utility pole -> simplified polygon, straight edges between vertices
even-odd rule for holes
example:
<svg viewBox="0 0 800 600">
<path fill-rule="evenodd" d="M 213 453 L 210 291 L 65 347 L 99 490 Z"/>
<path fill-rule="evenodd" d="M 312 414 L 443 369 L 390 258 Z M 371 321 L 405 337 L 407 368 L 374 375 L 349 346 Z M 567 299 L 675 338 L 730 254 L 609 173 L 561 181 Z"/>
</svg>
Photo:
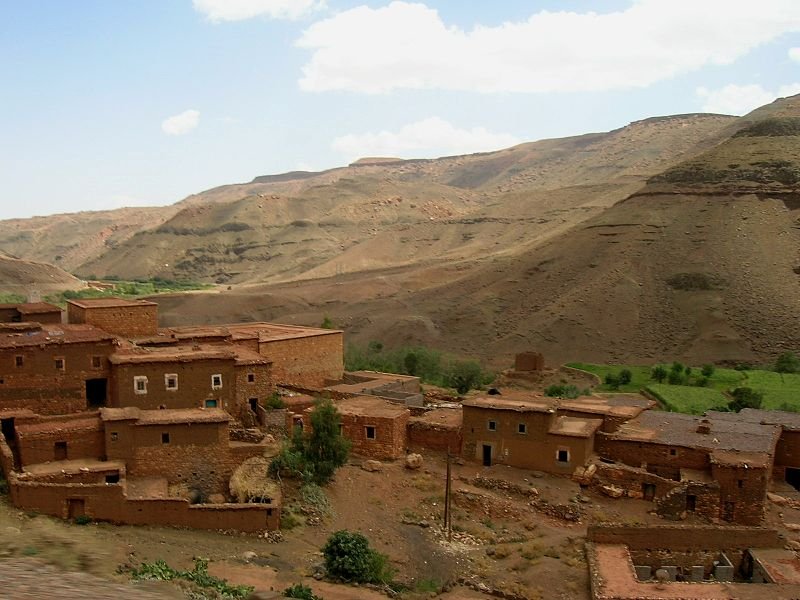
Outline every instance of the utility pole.
<svg viewBox="0 0 800 600">
<path fill-rule="evenodd" d="M 451 456 L 449 446 L 448 448 L 447 454 L 446 471 L 445 500 L 444 507 L 444 526 L 447 531 L 447 536 L 448 542 L 452 541 L 452 529 L 451 498 Z"/>
</svg>

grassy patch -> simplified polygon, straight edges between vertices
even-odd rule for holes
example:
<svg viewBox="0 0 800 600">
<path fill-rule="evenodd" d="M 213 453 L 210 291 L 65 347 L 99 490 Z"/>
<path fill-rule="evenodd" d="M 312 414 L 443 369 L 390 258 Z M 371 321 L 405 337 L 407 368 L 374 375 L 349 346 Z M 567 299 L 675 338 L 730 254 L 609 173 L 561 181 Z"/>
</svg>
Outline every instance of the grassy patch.
<svg viewBox="0 0 800 600">
<path fill-rule="evenodd" d="M 196 558 L 193 571 L 182 571 L 171 568 L 165 561 L 161 560 L 151 563 L 142 563 L 140 567 L 131 570 L 132 577 L 137 580 L 160 580 L 164 581 L 183 580 L 193 583 L 198 587 L 214 591 L 219 599 L 234 600 L 242 599 L 250 595 L 254 588 L 250 586 L 230 585 L 226 580 L 210 575 L 207 568 L 208 564 L 206 560 Z"/>
<path fill-rule="evenodd" d="M 763 394 L 763 401 L 762 408 L 770 410 L 789 410 L 800 411 L 800 374 L 788 373 L 778 373 L 770 371 L 756 370 L 744 371 L 745 381 L 740 384 Z"/>
<path fill-rule="evenodd" d="M 729 399 L 720 391 L 715 389 L 663 384 L 650 384 L 646 389 L 661 401 L 665 408 L 672 411 L 699 415 L 714 407 L 728 405 Z"/>
<path fill-rule="evenodd" d="M 100 298 L 112 296 L 127 298 L 133 298 L 158 294 L 180 292 L 195 290 L 206 289 L 213 287 L 212 285 L 190 281 L 180 281 L 155 278 L 155 279 L 126 281 L 113 279 L 109 280 L 101 280 L 105 283 L 113 285 L 111 288 L 102 290 L 91 288 L 73 291 L 68 290 L 46 296 L 44 300 L 61 306 L 65 305 L 67 300 L 86 298 Z"/>
<path fill-rule="evenodd" d="M 567 363 L 566 366 L 588 372 L 598 376 L 602 383 L 607 375 L 618 375 L 623 369 L 627 369 L 631 371 L 632 377 L 630 383 L 619 386 L 618 390 L 612 390 L 609 386 L 602 384 L 596 389 L 600 391 L 637 392 L 650 383 L 651 366 L 603 365 L 599 365 L 587 363 L 573 362 L 575 363 Z"/>
</svg>

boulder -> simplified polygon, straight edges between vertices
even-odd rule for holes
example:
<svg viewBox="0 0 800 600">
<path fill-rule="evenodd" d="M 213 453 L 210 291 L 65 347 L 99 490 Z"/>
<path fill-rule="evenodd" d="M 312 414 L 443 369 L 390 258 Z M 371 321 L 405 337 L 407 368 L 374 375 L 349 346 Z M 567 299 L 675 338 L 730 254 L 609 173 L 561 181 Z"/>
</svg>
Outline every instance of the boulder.
<svg viewBox="0 0 800 600">
<path fill-rule="evenodd" d="M 786 523 L 785 525 L 786 529 L 790 530 L 791 531 L 800 531 L 800 524 L 792 523 Z"/>
<path fill-rule="evenodd" d="M 604 485 L 600 487 L 600 491 L 607 496 L 613 498 L 619 498 L 623 496 L 624 490 L 615 486 L 611 485 Z"/>
<path fill-rule="evenodd" d="M 773 503 L 777 505 L 784 505 L 788 503 L 788 499 L 780 495 L 769 492 L 767 492 L 767 498 Z"/>
<path fill-rule="evenodd" d="M 406 456 L 405 463 L 405 467 L 409 469 L 416 470 L 421 468 L 423 464 L 423 457 L 419 454 L 415 453 L 411 453 Z"/>
<path fill-rule="evenodd" d="M 383 465 L 380 461 L 374 460 L 365 460 L 361 466 L 362 469 L 369 472 L 378 472 L 382 471 Z"/>
</svg>

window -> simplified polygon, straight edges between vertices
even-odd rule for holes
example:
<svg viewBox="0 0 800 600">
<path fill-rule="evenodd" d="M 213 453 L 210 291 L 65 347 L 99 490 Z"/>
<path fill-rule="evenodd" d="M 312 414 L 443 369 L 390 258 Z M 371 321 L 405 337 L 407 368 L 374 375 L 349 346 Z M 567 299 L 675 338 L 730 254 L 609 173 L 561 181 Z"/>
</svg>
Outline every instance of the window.
<svg viewBox="0 0 800 600">
<path fill-rule="evenodd" d="M 165 386 L 167 390 L 172 391 L 176 391 L 178 388 L 178 374 L 165 374 Z"/>
<path fill-rule="evenodd" d="M 170 434 L 166 432 L 165 432 L 161 434 L 161 440 L 162 444 L 169 444 L 170 442 Z"/>
<path fill-rule="evenodd" d="M 491 421 L 491 420 L 487 422 L 487 427 L 489 431 L 496 431 L 497 429 L 497 425 L 496 421 Z"/>
<path fill-rule="evenodd" d="M 569 450 L 563 449 L 559 449 L 557 452 L 557 461 L 563 463 L 568 463 L 569 461 Z"/>
<path fill-rule="evenodd" d="M 118 432 L 111 432 L 110 435 L 110 439 L 112 442 L 116 442 L 118 439 Z"/>
<path fill-rule="evenodd" d="M 365 427 L 366 437 L 368 439 L 376 439 L 376 428 L 373 426 L 367 426 Z"/>
<path fill-rule="evenodd" d="M 223 388 L 222 387 L 222 375 L 220 374 L 215 374 L 211 376 L 211 386 L 214 390 Z"/>
<path fill-rule="evenodd" d="M 24 358 L 22 355 L 19 355 L 15 356 L 15 366 L 18 368 L 22 367 L 24 363 Z"/>
<path fill-rule="evenodd" d="M 519 423 L 518 426 L 518 433 L 521 434 L 527 434 L 527 427 L 525 423 Z"/>
<path fill-rule="evenodd" d="M 108 484 L 115 484 L 119 483 L 120 479 L 120 476 L 118 471 L 117 473 L 111 474 L 107 474 L 105 477 L 105 483 Z"/>
<path fill-rule="evenodd" d="M 670 448 L 669 452 L 670 456 L 677 456 L 677 449 L 673 448 Z"/>
<path fill-rule="evenodd" d="M 64 358 L 60 357 L 54 359 L 54 363 L 56 371 L 57 370 L 64 371 L 65 369 L 65 362 Z"/>
<path fill-rule="evenodd" d="M 248 373 L 247 375 L 247 379 L 248 383 L 254 383 L 255 381 L 255 374 L 253 373 Z"/>
<path fill-rule="evenodd" d="M 100 356 L 92 356 L 91 359 L 91 365 L 93 369 L 100 369 L 102 366 L 102 357 Z"/>
<path fill-rule="evenodd" d="M 134 390 L 135 394 L 140 395 L 147 394 L 147 388 L 148 378 L 145 376 L 134 376 L 133 380 L 134 384 Z"/>
<path fill-rule="evenodd" d="M 740 489 L 744 487 L 744 480 L 740 479 L 738 481 L 737 479 L 737 484 Z"/>
<path fill-rule="evenodd" d="M 205 408 L 217 408 L 217 400 L 215 399 L 206 399 L 205 402 Z"/>
</svg>

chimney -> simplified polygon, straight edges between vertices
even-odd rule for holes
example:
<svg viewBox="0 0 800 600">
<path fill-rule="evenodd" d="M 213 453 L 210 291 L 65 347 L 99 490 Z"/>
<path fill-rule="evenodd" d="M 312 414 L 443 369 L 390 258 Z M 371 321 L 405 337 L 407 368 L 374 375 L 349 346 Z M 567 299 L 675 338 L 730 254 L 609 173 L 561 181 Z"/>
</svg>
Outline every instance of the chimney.
<svg viewBox="0 0 800 600">
<path fill-rule="evenodd" d="M 710 434 L 710 421 L 704 418 L 700 422 L 697 427 L 696 432 L 700 434 Z"/>
</svg>

